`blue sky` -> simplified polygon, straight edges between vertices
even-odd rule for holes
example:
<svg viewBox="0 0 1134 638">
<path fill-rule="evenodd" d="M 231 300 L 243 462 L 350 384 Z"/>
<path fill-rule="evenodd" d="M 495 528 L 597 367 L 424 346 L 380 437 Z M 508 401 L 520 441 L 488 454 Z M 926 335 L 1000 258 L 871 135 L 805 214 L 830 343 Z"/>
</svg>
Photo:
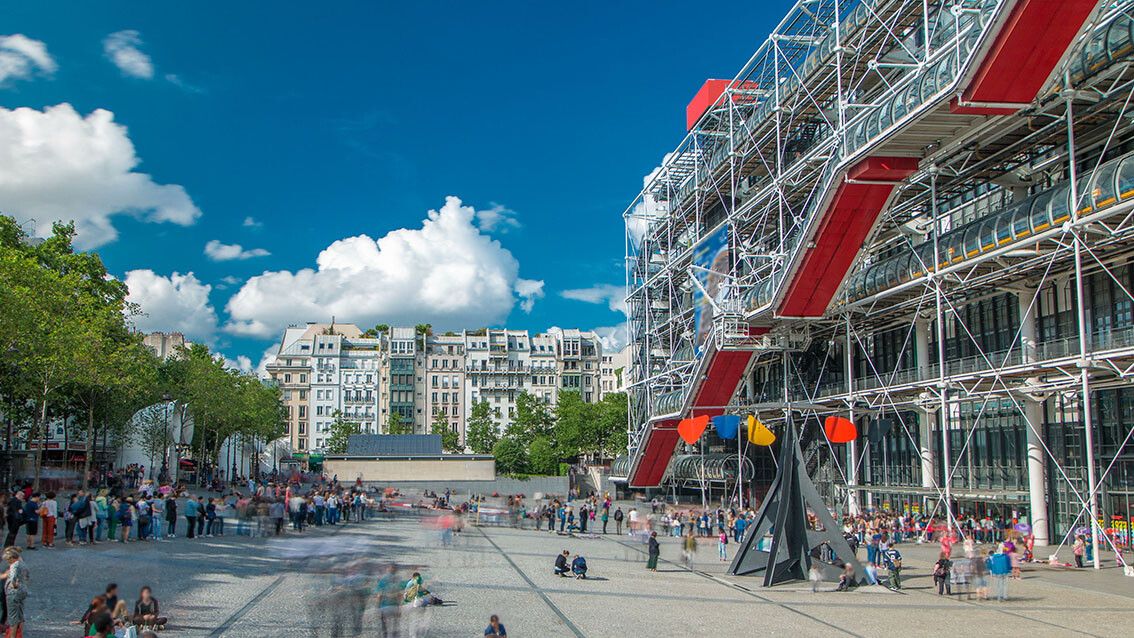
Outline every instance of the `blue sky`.
<svg viewBox="0 0 1134 638">
<path fill-rule="evenodd" d="M 99 251 L 111 272 L 131 283 L 132 296 L 149 315 L 138 321 L 142 329 L 180 330 L 254 366 L 286 323 L 331 318 L 363 324 L 427 321 L 447 330 L 491 324 L 540 331 L 553 326 L 613 329 L 625 320 L 609 301 L 622 280 L 622 214 L 649 173 L 684 135 L 684 108 L 705 78 L 731 78 L 785 12 L 787 3 L 740 3 L 707 21 L 688 3 L 587 3 L 576 6 L 533 3 L 232 3 L 203 9 L 192 3 L 72 3 L 25 3 L 6 7 L 6 40 L 0 42 L 0 160 L 24 167 L 0 181 L 0 210 L 26 220 L 72 215 L 83 220 L 81 241 Z M 428 230 L 421 225 L 429 210 L 440 211 Z M 334 243 L 363 234 L 371 239 Z"/>
</svg>

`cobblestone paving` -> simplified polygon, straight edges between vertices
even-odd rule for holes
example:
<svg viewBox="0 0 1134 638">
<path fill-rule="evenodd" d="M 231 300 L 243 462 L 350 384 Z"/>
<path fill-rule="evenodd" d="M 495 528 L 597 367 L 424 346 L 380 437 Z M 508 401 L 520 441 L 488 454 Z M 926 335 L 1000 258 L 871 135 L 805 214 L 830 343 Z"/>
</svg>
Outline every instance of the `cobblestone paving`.
<svg viewBox="0 0 1134 638">
<path fill-rule="evenodd" d="M 1127 636 L 1134 616 L 1134 581 L 1117 571 L 1031 569 L 1010 585 L 1010 602 L 971 602 L 963 597 L 938 597 L 932 587 L 933 548 L 904 545 L 906 590 L 902 593 L 813 593 L 807 584 L 764 590 L 752 579 L 726 576 L 714 542 L 704 542 L 690 571 L 679 565 L 677 539 L 663 538 L 662 562 L 657 574 L 645 571 L 643 546 L 624 536 L 584 540 L 528 530 L 486 527 L 467 529 L 449 548 L 441 548 L 436 532 L 417 516 L 399 516 L 346 527 L 316 529 L 302 537 L 348 544 L 369 555 L 423 571 L 433 592 L 448 603 L 401 619 L 403 629 L 413 627 L 430 636 L 479 636 L 492 613 L 499 614 L 513 636 L 719 636 L 727 626 L 755 635 L 890 636 L 967 627 L 984 635 L 1056 635 Z M 123 544 L 115 543 L 71 549 L 40 550 L 26 554 L 33 580 L 27 636 L 79 636 L 79 630 L 70 624 L 110 580 L 119 583 L 123 597 L 132 605 L 142 584 L 151 586 L 171 620 L 166 636 L 331 636 L 331 623 L 325 603 L 330 576 L 306 570 L 279 556 L 279 540 L 228 536 L 221 538 Z M 551 565 L 555 554 L 564 549 L 587 556 L 593 578 L 583 581 L 555 577 Z M 377 619 L 372 608 L 362 619 L 362 635 L 378 636 Z M 356 635 L 349 623 L 342 635 Z M 301 538 L 290 534 L 284 543 Z"/>
</svg>

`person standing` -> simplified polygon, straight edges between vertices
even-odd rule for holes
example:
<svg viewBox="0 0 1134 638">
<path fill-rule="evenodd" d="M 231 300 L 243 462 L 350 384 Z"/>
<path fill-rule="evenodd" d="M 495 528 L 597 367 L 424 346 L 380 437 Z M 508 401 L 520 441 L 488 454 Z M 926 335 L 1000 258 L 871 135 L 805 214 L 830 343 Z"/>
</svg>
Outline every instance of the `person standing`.
<svg viewBox="0 0 1134 638">
<path fill-rule="evenodd" d="M 36 492 L 28 496 L 28 500 L 23 509 L 24 517 L 24 522 L 27 539 L 27 549 L 31 550 L 35 550 L 35 537 L 38 532 L 39 516 L 38 512 L 40 495 Z"/>
<path fill-rule="evenodd" d="M 901 580 L 900 576 L 902 559 L 901 553 L 894 547 L 894 543 L 889 543 L 882 551 L 882 561 L 889 573 L 890 588 L 896 590 L 901 590 Z"/>
<path fill-rule="evenodd" d="M 1086 544 L 1083 535 L 1077 535 L 1074 542 L 1072 549 L 1076 566 L 1078 568 L 1084 568 L 1084 557 Z"/>
<path fill-rule="evenodd" d="M 728 536 L 726 532 L 722 531 L 718 537 L 718 548 L 719 560 L 723 562 L 727 560 L 727 552 Z"/>
<path fill-rule="evenodd" d="M 177 518 L 177 503 L 175 493 L 171 490 L 165 501 L 165 516 L 167 524 L 167 536 L 171 539 L 175 537 Z"/>
<path fill-rule="evenodd" d="M 601 515 L 602 527 L 602 532 L 605 536 L 607 533 L 607 529 L 609 514 L 609 504 L 603 507 Z"/>
<path fill-rule="evenodd" d="M 191 539 L 195 538 L 195 533 L 199 508 L 194 496 L 190 495 L 185 505 L 185 516 L 188 528 L 186 538 Z"/>
<path fill-rule="evenodd" d="M 23 509 L 24 503 L 21 497 L 21 493 L 17 491 L 12 493 L 6 508 L 5 520 L 8 530 L 5 542 L 5 547 L 11 547 L 15 545 L 16 539 L 20 529 L 23 524 Z"/>
<path fill-rule="evenodd" d="M 96 520 L 95 541 L 101 541 L 104 539 L 104 532 L 108 519 L 108 515 L 106 489 L 101 489 L 94 501 L 96 514 Z"/>
<path fill-rule="evenodd" d="M 151 517 L 151 526 L 150 528 L 153 539 L 159 541 L 163 540 L 163 530 L 165 507 L 165 500 L 159 495 L 151 499 L 150 505 L 152 514 Z"/>
<path fill-rule="evenodd" d="M 1007 600 L 1007 579 L 1011 569 L 1011 564 L 1007 548 L 1003 552 L 994 554 L 989 557 L 986 565 L 992 578 L 996 595 L 998 601 L 1002 602 Z"/>
<path fill-rule="evenodd" d="M 110 542 L 117 540 L 118 522 L 118 514 L 119 502 L 116 496 L 110 496 L 107 501 L 107 540 Z"/>
<path fill-rule="evenodd" d="M 8 565 L 7 571 L 4 575 L 4 595 L 6 604 L 8 629 L 7 638 L 22 638 L 24 625 L 24 603 L 28 595 L 29 571 L 21 559 L 21 554 L 19 548 L 13 546 L 5 549 L 1 556 Z"/>
<path fill-rule="evenodd" d="M 660 546 L 657 540 L 657 532 L 651 532 L 648 542 L 648 557 L 647 568 L 651 571 L 657 572 L 657 565 L 660 554 Z"/>
<path fill-rule="evenodd" d="M 614 513 L 614 518 L 616 525 L 616 535 L 621 535 L 622 525 L 624 518 L 624 514 L 619 506 Z"/>
<path fill-rule="evenodd" d="M 40 509 L 40 514 L 43 521 L 42 546 L 50 548 L 54 547 L 55 524 L 57 519 L 58 511 L 58 504 L 55 498 L 56 496 L 54 492 L 48 492 L 47 497 Z"/>
<path fill-rule="evenodd" d="M 953 565 L 947 554 L 941 551 L 938 561 L 935 564 L 933 574 L 934 579 L 939 595 L 951 595 L 950 573 Z"/>
</svg>

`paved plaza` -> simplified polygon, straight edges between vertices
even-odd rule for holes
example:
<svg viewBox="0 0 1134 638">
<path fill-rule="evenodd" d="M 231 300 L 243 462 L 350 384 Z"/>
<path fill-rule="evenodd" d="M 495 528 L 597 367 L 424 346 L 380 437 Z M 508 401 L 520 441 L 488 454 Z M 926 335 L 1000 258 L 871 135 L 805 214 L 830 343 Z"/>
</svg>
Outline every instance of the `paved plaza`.
<svg viewBox="0 0 1134 638">
<path fill-rule="evenodd" d="M 403 627 L 414 626 L 432 636 L 480 636 L 490 614 L 499 614 L 513 637 L 534 636 L 719 636 L 730 627 L 757 635 L 892 636 L 965 627 L 978 629 L 981 635 L 1127 635 L 1134 618 L 1134 581 L 1113 567 L 1101 571 L 1025 568 L 1023 580 L 1010 582 L 1010 602 L 973 602 L 960 597 L 939 597 L 932 589 L 931 564 L 934 548 L 905 544 L 905 592 L 812 592 L 807 582 L 765 590 L 754 579 L 726 576 L 714 542 L 701 545 L 691 571 L 680 565 L 677 539 L 663 538 L 661 565 L 656 573 L 646 571 L 644 547 L 627 537 L 575 538 L 502 527 L 469 527 L 445 549 L 427 519 L 411 515 L 385 515 L 374 521 L 289 535 L 282 539 L 236 537 L 123 544 L 109 543 L 90 548 L 42 550 L 26 554 L 33 580 L 27 636 L 77 636 L 80 631 L 68 621 L 78 619 L 89 600 L 114 580 L 131 607 L 142 584 L 152 586 L 170 620 L 166 636 L 331 636 L 327 593 L 332 576 L 318 571 L 327 561 L 309 558 L 299 564 L 285 553 L 290 548 L 311 554 L 332 543 L 383 561 L 422 571 L 430 589 L 447 603 L 404 619 Z M 592 578 L 585 581 L 555 577 L 552 572 L 553 555 L 564 549 L 587 556 Z M 379 635 L 373 608 L 363 618 L 363 635 Z M 343 635 L 355 635 L 349 624 Z"/>
</svg>

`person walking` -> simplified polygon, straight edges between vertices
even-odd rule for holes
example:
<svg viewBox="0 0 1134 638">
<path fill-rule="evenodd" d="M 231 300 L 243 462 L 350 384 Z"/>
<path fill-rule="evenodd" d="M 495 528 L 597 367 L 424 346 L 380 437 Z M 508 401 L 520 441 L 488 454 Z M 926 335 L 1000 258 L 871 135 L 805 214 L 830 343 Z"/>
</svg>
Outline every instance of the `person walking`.
<svg viewBox="0 0 1134 638">
<path fill-rule="evenodd" d="M 657 572 L 657 565 L 660 554 L 660 546 L 657 540 L 657 532 L 651 532 L 648 542 L 648 555 L 647 568 L 651 571 Z"/>
<path fill-rule="evenodd" d="M 997 600 L 1003 602 L 1007 600 L 1007 580 L 1011 570 L 1011 563 L 1007 548 L 1003 551 L 992 555 L 988 558 L 986 565 L 989 572 L 992 578 Z"/>
</svg>

